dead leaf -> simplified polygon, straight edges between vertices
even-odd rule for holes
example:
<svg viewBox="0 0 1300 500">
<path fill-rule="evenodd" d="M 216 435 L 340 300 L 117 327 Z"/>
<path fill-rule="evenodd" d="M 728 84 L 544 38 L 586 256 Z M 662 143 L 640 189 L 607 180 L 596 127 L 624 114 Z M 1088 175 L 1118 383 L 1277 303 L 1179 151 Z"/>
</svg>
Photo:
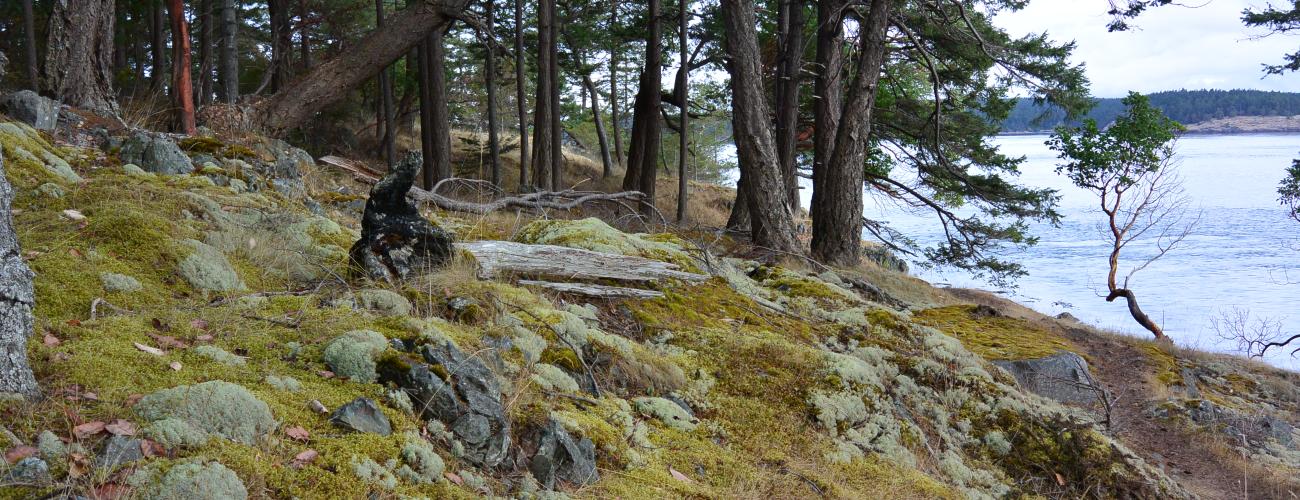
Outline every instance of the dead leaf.
<svg viewBox="0 0 1300 500">
<path fill-rule="evenodd" d="M 62 211 L 63 216 L 73 221 L 80 221 L 86 218 L 82 213 L 77 210 L 73 209 L 67 209 Z"/>
<path fill-rule="evenodd" d="M 132 490 L 129 485 L 118 483 L 107 483 L 95 488 L 93 498 L 97 500 L 117 500 L 123 498 L 130 498 L 130 494 Z"/>
<path fill-rule="evenodd" d="M 284 430 L 285 434 L 292 439 L 300 441 L 308 441 L 310 434 L 307 430 L 300 426 L 293 426 Z"/>
<path fill-rule="evenodd" d="M 80 453 L 69 453 L 68 476 L 75 478 L 83 476 L 91 471 L 90 463 L 84 454 Z"/>
<path fill-rule="evenodd" d="M 146 457 L 151 457 L 164 456 L 166 453 L 166 449 L 160 444 L 154 441 L 146 439 L 142 439 L 140 443 L 143 455 Z"/>
<path fill-rule="evenodd" d="M 117 419 L 108 424 L 104 428 L 111 434 L 121 436 L 132 436 L 136 434 L 137 428 L 132 422 L 122 419 Z"/>
<path fill-rule="evenodd" d="M 149 333 L 147 335 L 155 341 L 161 348 L 173 348 L 182 349 L 187 348 L 190 346 L 172 336 Z"/>
<path fill-rule="evenodd" d="M 23 459 L 36 455 L 39 451 L 36 447 L 22 445 L 24 446 L 18 446 L 6 451 L 4 457 L 7 463 L 14 464 Z"/>
<path fill-rule="evenodd" d="M 170 331 L 171 327 L 169 325 L 158 318 L 152 318 L 151 324 L 155 330 L 162 332 L 166 332 Z"/>
<path fill-rule="evenodd" d="M 81 321 L 77 319 L 71 319 L 66 322 L 69 326 L 75 326 L 73 327 L 81 326 Z"/>
<path fill-rule="evenodd" d="M 173 361 L 168 365 L 172 370 L 176 371 L 180 371 L 182 368 L 182 364 L 178 361 Z"/>
<path fill-rule="evenodd" d="M 693 483 L 694 481 L 682 473 L 671 467 L 669 467 L 670 474 L 673 478 L 685 483 Z"/>
<path fill-rule="evenodd" d="M 206 330 L 209 328 L 209 324 L 206 320 L 200 319 L 195 319 L 190 322 L 190 326 L 198 330 Z"/>
<path fill-rule="evenodd" d="M 452 472 L 444 472 L 444 477 L 450 481 L 457 485 L 463 485 L 464 481 L 459 475 Z"/>
<path fill-rule="evenodd" d="M 133 342 L 133 344 L 138 350 L 158 356 L 164 355 L 163 351 L 157 348 Z"/>
<path fill-rule="evenodd" d="M 1066 480 L 1061 474 L 1053 472 L 1056 480 L 1060 486 L 1066 486 Z"/>
<path fill-rule="evenodd" d="M 73 428 L 73 435 L 80 440 L 100 433 L 104 431 L 106 427 L 106 423 L 102 421 L 91 421 L 78 425 Z"/>
<path fill-rule="evenodd" d="M 137 403 L 143 398 L 143 394 L 138 393 L 134 393 L 127 396 L 123 404 L 128 408 L 133 406 Z"/>
<path fill-rule="evenodd" d="M 43 343 L 45 346 L 52 347 L 57 346 L 61 344 L 61 340 L 57 337 L 50 333 L 46 333 L 43 338 Z"/>
<path fill-rule="evenodd" d="M 213 340 L 215 338 L 211 335 L 207 334 L 203 334 L 196 337 L 195 340 L 201 342 L 209 342 Z"/>
<path fill-rule="evenodd" d="M 81 258 L 82 256 L 81 252 L 78 250 L 74 248 L 70 248 L 68 252 L 72 257 L 77 258 Z"/>
<path fill-rule="evenodd" d="M 320 454 L 314 449 L 306 449 L 296 455 L 289 465 L 296 469 L 298 469 L 315 460 Z"/>
<path fill-rule="evenodd" d="M 336 375 L 331 371 L 325 370 L 321 370 L 317 372 L 319 376 L 320 376 L 327 379 L 332 378 Z"/>
</svg>

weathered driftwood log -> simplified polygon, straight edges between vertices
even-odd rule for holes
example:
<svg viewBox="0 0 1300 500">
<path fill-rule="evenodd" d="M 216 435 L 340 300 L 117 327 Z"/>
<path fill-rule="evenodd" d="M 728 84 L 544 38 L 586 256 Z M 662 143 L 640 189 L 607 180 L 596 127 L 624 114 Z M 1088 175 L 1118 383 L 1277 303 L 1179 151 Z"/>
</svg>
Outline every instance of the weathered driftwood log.
<svg viewBox="0 0 1300 500">
<path fill-rule="evenodd" d="M 11 208 L 13 190 L 7 180 L 3 165 L 3 155 L 0 153 L 0 393 L 16 393 L 30 399 L 39 398 L 40 392 L 27 359 L 27 341 L 32 331 L 34 297 L 32 280 L 34 275 L 23 260 L 12 219 Z"/>
<path fill-rule="evenodd" d="M 422 163 L 419 153 L 412 153 L 399 162 L 372 188 L 363 213 L 361 237 L 350 249 L 351 261 L 370 277 L 392 281 L 406 277 L 412 273 L 443 265 L 451 255 L 452 239 L 451 235 L 422 217 L 414 204 L 406 196 Z"/>
<path fill-rule="evenodd" d="M 706 281 L 709 276 L 680 271 L 675 264 L 640 257 L 603 253 L 580 249 L 549 245 L 534 245 L 503 241 L 476 241 L 455 244 L 457 248 L 465 250 L 474 256 L 478 263 L 480 277 L 487 278 L 509 273 L 528 276 L 544 276 L 569 280 L 584 280 L 607 279 L 636 282 L 656 281 L 663 279 L 678 279 L 691 282 Z"/>
<path fill-rule="evenodd" d="M 664 297 L 664 293 L 659 291 L 643 289 L 582 283 L 567 283 L 531 280 L 518 280 L 519 285 L 535 286 L 563 293 L 570 293 L 602 298 L 625 298 L 648 299 Z"/>
</svg>

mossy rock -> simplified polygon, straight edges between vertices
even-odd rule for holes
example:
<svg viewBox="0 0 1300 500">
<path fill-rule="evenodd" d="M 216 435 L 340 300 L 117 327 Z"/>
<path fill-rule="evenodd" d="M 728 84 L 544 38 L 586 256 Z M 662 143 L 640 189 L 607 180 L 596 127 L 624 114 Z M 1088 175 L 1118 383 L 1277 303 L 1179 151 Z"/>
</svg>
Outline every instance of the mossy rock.
<svg viewBox="0 0 1300 500">
<path fill-rule="evenodd" d="M 676 403 L 668 399 L 656 397 L 640 397 L 632 401 L 640 413 L 654 418 L 670 428 L 682 431 L 692 431 L 699 425 L 699 420 L 689 414 L 686 410 Z"/>
<path fill-rule="evenodd" d="M 229 260 L 217 249 L 205 243 L 194 240 L 182 240 L 182 244 L 189 246 L 193 252 L 179 263 L 179 274 L 194 288 L 203 291 L 223 292 L 245 290 L 246 286 L 240 278 Z"/>
<path fill-rule="evenodd" d="M 614 228 L 597 218 L 589 218 L 574 221 L 564 220 L 537 220 L 523 227 L 518 233 L 515 240 L 522 243 L 555 245 L 621 255 L 638 256 L 672 263 L 688 270 L 695 269 L 692 260 L 675 238 L 655 237 L 657 235 L 629 234 Z"/>
<path fill-rule="evenodd" d="M 1018 318 L 978 314 L 977 306 L 960 305 L 925 310 L 915 313 L 914 317 L 917 322 L 933 327 L 959 340 L 969 350 L 991 361 L 1033 359 L 1051 356 L 1060 351 L 1081 352 L 1067 340 L 1040 327 Z"/>
<path fill-rule="evenodd" d="M 144 419 L 153 422 L 169 419 L 175 419 L 185 422 L 195 429 L 248 445 L 254 444 L 258 438 L 272 431 L 277 424 L 268 406 L 242 386 L 222 381 L 210 381 L 188 386 L 180 386 L 155 392 L 142 398 L 134 407 L 134 411 Z"/>
<path fill-rule="evenodd" d="M 107 272 L 99 274 L 101 281 L 106 292 L 122 292 L 126 293 L 138 291 L 143 289 L 143 285 L 134 277 L 122 274 Z"/>
<path fill-rule="evenodd" d="M 3 152 L 7 170 L 14 176 L 33 176 L 68 184 L 82 183 L 84 179 L 72 169 L 67 159 L 68 153 L 57 148 L 44 139 L 38 131 L 28 125 L 17 122 L 0 122 L 0 148 Z"/>
<path fill-rule="evenodd" d="M 196 459 L 173 464 L 159 463 L 151 464 L 130 476 L 128 483 L 135 488 L 136 497 L 145 500 L 169 500 L 176 499 L 199 500 L 243 500 L 248 498 L 248 493 L 244 484 L 234 472 L 218 462 L 204 463 Z"/>
<path fill-rule="evenodd" d="M 369 384 L 377 379 L 377 366 L 376 359 L 390 346 L 386 337 L 380 333 L 368 330 L 354 330 L 346 333 L 334 339 L 326 346 L 323 356 L 323 360 L 335 374 L 346 377 L 352 380 Z"/>
</svg>

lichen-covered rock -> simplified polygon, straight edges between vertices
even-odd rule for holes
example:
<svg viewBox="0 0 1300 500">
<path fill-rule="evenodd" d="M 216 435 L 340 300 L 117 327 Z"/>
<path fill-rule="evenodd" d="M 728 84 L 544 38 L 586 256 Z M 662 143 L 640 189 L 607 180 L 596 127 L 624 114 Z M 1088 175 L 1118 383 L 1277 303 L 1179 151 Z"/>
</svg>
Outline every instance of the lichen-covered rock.
<svg viewBox="0 0 1300 500">
<path fill-rule="evenodd" d="M 144 170 L 135 164 L 127 163 L 122 166 L 122 172 L 130 176 L 150 178 L 151 177 L 156 177 L 156 174 L 151 173 Z"/>
<path fill-rule="evenodd" d="M 656 397 L 640 397 L 634 399 L 633 402 L 638 412 L 656 419 L 671 428 L 684 431 L 694 430 L 699 425 L 699 420 L 691 415 L 678 404 L 668 399 Z"/>
<path fill-rule="evenodd" d="M 44 139 L 39 132 L 25 124 L 17 122 L 2 122 L 0 126 L 0 146 L 6 159 L 14 162 L 6 168 L 14 170 L 19 168 L 30 171 L 42 171 L 60 182 L 67 184 L 81 183 L 84 179 L 72 169 L 66 158 L 67 153 L 59 150 Z"/>
<path fill-rule="evenodd" d="M 32 333 L 33 321 L 32 309 L 34 304 L 33 281 L 34 274 L 23 259 L 11 213 L 11 204 L 14 193 L 6 177 L 3 155 L 0 151 L 0 393 L 15 393 L 31 399 L 39 397 L 40 392 L 28 361 L 27 352 L 27 340 Z"/>
<path fill-rule="evenodd" d="M 37 187 L 37 192 L 46 196 L 57 199 L 62 197 L 67 193 L 60 185 L 53 183 L 45 183 Z"/>
<path fill-rule="evenodd" d="M 368 330 L 357 330 L 348 332 L 334 339 L 326 346 L 323 356 L 323 360 L 335 374 L 346 377 L 352 380 L 365 383 L 375 382 L 377 376 L 375 358 L 389 347 L 387 339 L 381 334 Z"/>
<path fill-rule="evenodd" d="M 558 367 L 543 363 L 533 365 L 533 375 L 529 378 L 541 388 L 548 391 L 556 391 L 566 393 L 576 393 L 580 391 L 579 385 L 573 378 Z"/>
<path fill-rule="evenodd" d="M 555 420 L 551 419 L 537 432 L 536 443 L 537 448 L 530 459 L 528 468 L 532 475 L 547 490 L 553 489 L 557 479 L 577 486 L 582 486 L 593 483 L 599 480 L 595 459 L 595 447 L 592 441 L 585 437 L 577 440 Z"/>
<path fill-rule="evenodd" d="M 438 345 L 424 344 L 419 351 L 427 364 L 414 363 L 403 371 L 385 371 L 383 381 L 394 383 L 406 390 L 425 419 L 440 421 L 448 426 L 455 439 L 464 449 L 463 458 L 481 467 L 495 467 L 508 456 L 510 449 L 510 422 L 505 412 L 500 388 L 495 375 L 479 357 L 467 356 L 449 341 Z"/>
<path fill-rule="evenodd" d="M 405 463 L 397 472 L 398 476 L 413 483 L 426 484 L 437 482 L 441 480 L 445 468 L 445 464 L 440 455 L 436 453 L 430 443 L 416 433 L 408 431 L 404 436 L 405 441 L 400 453 L 402 459 Z"/>
<path fill-rule="evenodd" d="M 169 500 L 176 499 L 199 500 L 244 500 L 248 498 L 248 493 L 244 484 L 234 472 L 218 462 L 205 463 L 195 460 L 181 462 L 164 469 L 164 463 L 158 462 L 139 470 L 128 478 L 128 484 L 136 488 L 135 493 L 141 500 Z"/>
<path fill-rule="evenodd" d="M 179 274 L 192 286 L 197 290 L 220 292 L 244 290 L 246 287 L 227 258 L 221 251 L 205 243 L 188 239 L 181 242 L 193 250 L 191 254 L 182 260 L 179 266 Z"/>
<path fill-rule="evenodd" d="M 67 453 L 67 446 L 59 437 L 49 430 L 41 432 L 38 436 L 36 442 L 41 457 L 50 461 L 55 461 L 63 459 Z"/>
<path fill-rule="evenodd" d="M 154 422 L 143 430 L 146 436 L 168 449 L 185 448 L 193 448 L 201 446 L 207 443 L 211 436 L 208 432 L 197 428 L 188 421 L 177 418 L 165 418 Z"/>
<path fill-rule="evenodd" d="M 143 458 L 142 440 L 123 435 L 115 435 L 108 439 L 96 462 L 98 468 L 111 471 L 121 465 L 137 461 Z"/>
<path fill-rule="evenodd" d="M 268 274 L 294 281 L 308 281 L 320 278 L 346 259 L 344 249 L 328 241 L 350 239 L 338 224 L 326 218 L 306 215 L 292 210 L 245 207 L 224 207 L 211 197 L 186 191 L 183 195 L 197 208 L 202 217 L 212 225 L 203 242 L 228 255 L 241 257 L 257 266 Z"/>
<path fill-rule="evenodd" d="M 388 316 L 408 316 L 412 309 L 412 304 L 407 298 L 393 291 L 382 289 L 365 289 L 358 291 L 351 295 L 351 302 L 357 306 L 366 309 Z"/>
<path fill-rule="evenodd" d="M 303 388 L 302 383 L 295 378 L 290 376 L 267 375 L 264 380 L 265 382 L 278 390 L 289 392 L 300 392 Z"/>
<path fill-rule="evenodd" d="M 355 431 L 365 433 L 372 433 L 386 436 L 392 433 L 391 423 L 376 403 L 368 398 L 360 397 L 338 408 L 330 417 L 330 422 L 338 426 Z"/>
<path fill-rule="evenodd" d="M 138 280 L 133 277 L 126 275 L 108 272 L 100 273 L 101 282 L 106 292 L 134 292 L 143 289 L 143 285 Z"/>
<path fill-rule="evenodd" d="M 210 345 L 200 345 L 193 349 L 194 353 L 219 363 L 229 366 L 242 366 L 246 364 L 246 360 L 242 357 L 238 356 L 218 347 Z"/>
<path fill-rule="evenodd" d="M 61 106 L 57 101 L 44 97 L 31 90 L 23 90 L 9 94 L 0 100 L 0 112 L 12 118 L 22 121 L 38 130 L 49 131 L 53 130 L 57 124 L 59 113 Z"/>
<path fill-rule="evenodd" d="M 1087 361 L 1073 352 L 1063 351 L 1051 356 L 1035 359 L 1008 361 L 993 361 L 995 365 L 1004 369 L 1011 373 L 1022 387 L 1042 396 L 1066 403 L 1085 405 L 1095 403 L 1101 400 L 1100 388 L 1089 371 Z"/>
<path fill-rule="evenodd" d="M 253 445 L 258 438 L 272 431 L 276 426 L 276 422 L 268 406 L 242 386 L 222 381 L 209 381 L 189 386 L 184 385 L 162 390 L 143 397 L 133 408 L 138 415 L 151 422 L 172 418 L 184 421 L 196 429 L 244 444 Z"/>
<path fill-rule="evenodd" d="M 149 172 L 170 175 L 190 174 L 194 169 L 191 160 L 177 144 L 169 138 L 162 136 L 141 131 L 133 134 L 123 142 L 119 155 L 122 162 L 137 165 Z"/>
<path fill-rule="evenodd" d="M 13 485 L 39 486 L 48 484 L 53 481 L 47 462 L 37 457 L 26 457 L 17 462 L 0 476 L 0 484 Z"/>
<path fill-rule="evenodd" d="M 349 253 L 352 262 L 364 274 L 372 278 L 393 281 L 442 265 L 450 259 L 452 254 L 452 236 L 420 215 L 416 206 L 407 200 L 406 196 L 422 163 L 419 153 L 413 153 L 397 163 L 372 189 L 363 214 L 361 236 L 352 246 Z"/>
<path fill-rule="evenodd" d="M 650 235 L 625 233 L 610 226 L 597 217 L 578 220 L 540 220 L 532 222 L 520 229 L 515 239 L 522 243 L 556 245 L 622 255 L 638 256 L 673 263 L 688 268 L 691 264 L 690 257 L 670 235 Z"/>
</svg>

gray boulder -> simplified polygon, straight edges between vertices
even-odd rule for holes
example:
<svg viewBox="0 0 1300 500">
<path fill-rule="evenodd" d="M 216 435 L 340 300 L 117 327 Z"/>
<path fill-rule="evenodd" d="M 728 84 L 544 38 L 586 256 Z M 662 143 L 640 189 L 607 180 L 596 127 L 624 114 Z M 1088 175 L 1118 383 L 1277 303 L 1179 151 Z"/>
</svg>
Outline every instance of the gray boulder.
<svg viewBox="0 0 1300 500">
<path fill-rule="evenodd" d="M 61 105 L 56 101 L 42 96 L 31 90 L 22 90 L 7 95 L 0 102 L 0 111 L 10 117 L 28 124 L 36 129 L 47 131 L 54 130 L 57 124 Z"/>
<path fill-rule="evenodd" d="M 379 434 L 385 436 L 390 435 L 392 431 L 391 423 L 379 408 L 376 402 L 368 398 L 360 397 L 338 408 L 330 417 L 330 422 L 341 427 L 359 432 Z"/>
<path fill-rule="evenodd" d="M 27 358 L 27 340 L 32 333 L 34 296 L 32 279 L 34 275 L 23 259 L 11 217 L 11 204 L 14 192 L 7 180 L 3 166 L 3 155 L 0 155 L 0 393 L 15 393 L 34 400 L 41 395 Z"/>
<path fill-rule="evenodd" d="M 96 461 L 96 466 L 101 469 L 112 470 L 121 465 L 144 459 L 142 440 L 120 435 L 116 435 L 108 439 L 103 452 Z"/>
<path fill-rule="evenodd" d="M 535 479 L 547 490 L 553 490 L 557 479 L 574 485 L 581 486 L 596 482 L 599 478 L 595 460 L 595 450 L 594 443 L 586 437 L 576 441 L 556 420 L 550 420 L 538 433 L 538 448 L 530 460 L 529 469 Z"/>
<path fill-rule="evenodd" d="M 448 427 L 457 441 L 463 445 L 465 451 L 464 458 L 480 467 L 494 467 L 506 459 L 510 449 L 510 423 L 505 413 L 500 388 L 495 375 L 478 357 L 468 357 L 449 341 L 439 345 L 428 344 L 421 346 L 420 353 L 427 364 L 413 363 L 405 372 L 395 373 L 381 370 L 381 381 L 395 383 L 409 394 L 422 418 L 440 421 Z"/>
<path fill-rule="evenodd" d="M 194 168 L 190 159 L 175 142 L 164 136 L 141 132 L 136 132 L 121 145 L 120 158 L 123 163 L 135 164 L 147 171 L 156 173 L 172 175 L 187 174 L 193 172 Z"/>
<path fill-rule="evenodd" d="M 1054 355 L 1038 359 L 1007 361 L 994 361 L 995 365 L 1004 369 L 1013 375 L 1021 387 L 1039 395 L 1065 403 L 1089 405 L 1098 401 L 1100 387 L 1089 372 L 1087 362 L 1080 356 L 1072 352 L 1063 351 Z"/>
</svg>

